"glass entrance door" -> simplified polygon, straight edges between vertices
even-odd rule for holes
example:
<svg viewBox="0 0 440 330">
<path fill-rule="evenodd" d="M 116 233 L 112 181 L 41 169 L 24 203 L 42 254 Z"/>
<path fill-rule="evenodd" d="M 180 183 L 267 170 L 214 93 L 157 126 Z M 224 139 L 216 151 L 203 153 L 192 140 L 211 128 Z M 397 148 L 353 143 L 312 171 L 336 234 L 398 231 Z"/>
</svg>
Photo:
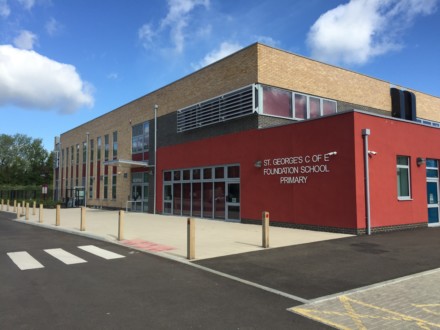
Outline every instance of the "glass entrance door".
<svg viewBox="0 0 440 330">
<path fill-rule="evenodd" d="M 129 207 L 131 211 L 136 212 L 148 212 L 148 197 L 149 193 L 148 178 L 148 174 L 145 172 L 138 172 L 136 173 L 132 173 L 132 177 L 131 194 L 129 203 Z"/>
<path fill-rule="evenodd" d="M 173 202 L 172 184 L 165 184 L 164 187 L 164 213 L 167 214 L 172 214 Z"/>
<path fill-rule="evenodd" d="M 240 219 L 240 183 L 227 183 L 227 188 L 226 193 L 227 191 L 226 200 L 226 220 L 237 221 L 241 220 Z"/>
<path fill-rule="evenodd" d="M 428 222 L 430 225 L 439 224 L 439 185 L 438 164 L 438 160 L 428 159 L 426 161 L 427 187 L 427 195 L 428 217 Z"/>
<path fill-rule="evenodd" d="M 439 183 L 437 179 L 437 181 L 433 181 L 429 180 L 427 183 L 427 191 L 428 213 L 428 223 L 431 224 L 439 223 L 439 203 L 438 199 Z"/>
<path fill-rule="evenodd" d="M 131 211 L 136 212 L 141 212 L 142 208 L 142 185 L 137 184 L 133 184 L 132 187 L 132 191 L 131 202 L 132 200 L 131 207 Z"/>
</svg>

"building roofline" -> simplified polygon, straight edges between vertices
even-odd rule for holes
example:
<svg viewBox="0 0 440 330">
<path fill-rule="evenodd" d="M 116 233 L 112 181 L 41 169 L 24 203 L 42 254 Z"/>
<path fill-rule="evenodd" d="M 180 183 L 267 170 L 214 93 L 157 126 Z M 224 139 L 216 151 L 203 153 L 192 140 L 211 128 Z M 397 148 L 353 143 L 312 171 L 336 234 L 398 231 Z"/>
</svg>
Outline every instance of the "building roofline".
<svg viewBox="0 0 440 330">
<path fill-rule="evenodd" d="M 366 77 L 374 80 L 383 82 L 388 84 L 392 87 L 396 86 L 404 89 L 412 91 L 432 97 L 436 98 L 440 98 L 440 97 L 403 86 L 404 85 L 398 85 L 385 80 L 374 77 L 348 69 L 342 67 L 316 60 L 306 56 L 294 53 L 290 51 L 278 48 L 259 42 L 255 42 L 231 54 L 197 70 L 179 78 L 178 79 L 141 96 L 138 97 L 133 100 L 126 103 L 112 110 L 110 110 L 84 123 L 62 133 L 59 136 L 66 134 L 73 130 L 77 129 L 90 123 L 100 118 L 118 110 L 141 99 L 159 92 L 164 89 L 169 87 L 176 83 L 194 75 L 206 69 L 226 60 L 231 57 L 248 50 L 253 47 L 257 47 L 261 46 L 267 48 L 268 48 L 307 60 L 313 62 L 330 67 L 345 71 L 354 74 Z"/>
</svg>

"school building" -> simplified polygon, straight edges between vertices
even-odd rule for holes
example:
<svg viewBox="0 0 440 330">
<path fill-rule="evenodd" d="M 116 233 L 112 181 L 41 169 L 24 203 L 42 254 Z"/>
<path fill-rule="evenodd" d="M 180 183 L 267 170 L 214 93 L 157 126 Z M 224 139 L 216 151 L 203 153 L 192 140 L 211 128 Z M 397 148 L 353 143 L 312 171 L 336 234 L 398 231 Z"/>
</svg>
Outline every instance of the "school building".
<svg viewBox="0 0 440 330">
<path fill-rule="evenodd" d="M 270 212 L 271 223 L 283 226 L 358 234 L 439 225 L 440 98 L 277 49 L 257 43 L 185 77 L 55 137 L 54 195 L 68 207 L 82 205 L 145 212 L 250 223 L 260 223 L 263 210 Z"/>
</svg>

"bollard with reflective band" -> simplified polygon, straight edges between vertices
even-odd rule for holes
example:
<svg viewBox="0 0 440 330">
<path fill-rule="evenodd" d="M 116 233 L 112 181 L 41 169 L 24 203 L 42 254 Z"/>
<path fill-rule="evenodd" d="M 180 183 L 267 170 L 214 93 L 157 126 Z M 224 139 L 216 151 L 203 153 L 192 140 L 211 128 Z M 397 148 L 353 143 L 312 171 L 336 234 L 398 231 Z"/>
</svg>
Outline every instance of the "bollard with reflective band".
<svg viewBox="0 0 440 330">
<path fill-rule="evenodd" d="M 29 203 L 26 203 L 25 220 L 29 220 Z"/>
<path fill-rule="evenodd" d="M 43 223 L 43 204 L 40 203 L 39 208 L 39 222 L 42 223 Z"/>
<path fill-rule="evenodd" d="M 125 214 L 123 210 L 120 210 L 119 213 L 118 230 L 118 239 L 119 241 L 123 240 L 124 219 L 124 214 Z"/>
<path fill-rule="evenodd" d="M 262 212 L 262 247 L 264 248 L 268 248 L 269 246 L 269 223 L 270 221 L 269 212 Z"/>
<path fill-rule="evenodd" d="M 60 206 L 59 203 L 56 207 L 56 221 L 55 225 L 58 226 L 60 226 Z"/>
<path fill-rule="evenodd" d="M 195 257 L 195 222 L 193 218 L 188 218 L 187 221 L 187 259 L 191 260 L 196 258 Z"/>
<path fill-rule="evenodd" d="M 81 207 L 81 216 L 80 227 L 80 231 L 85 231 L 85 223 L 86 219 L 85 212 L 85 207 Z"/>
</svg>

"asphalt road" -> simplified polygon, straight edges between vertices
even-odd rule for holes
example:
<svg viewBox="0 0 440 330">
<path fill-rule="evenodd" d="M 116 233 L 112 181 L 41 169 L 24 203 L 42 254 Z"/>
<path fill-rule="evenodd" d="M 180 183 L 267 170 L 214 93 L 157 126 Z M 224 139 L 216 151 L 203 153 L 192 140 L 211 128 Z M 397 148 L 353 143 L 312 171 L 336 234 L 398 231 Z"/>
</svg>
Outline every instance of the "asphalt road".
<svg viewBox="0 0 440 330">
<path fill-rule="evenodd" d="M 326 326 L 286 311 L 286 309 L 301 304 L 293 300 L 198 269 L 188 265 L 104 242 L 15 222 L 7 220 L 8 213 L 0 211 L 0 329 L 190 329 L 206 328 L 213 329 L 322 329 Z M 25 251 L 42 264 L 45 268 L 20 270 L 6 253 Z M 60 248 L 88 262 L 66 265 L 43 250 Z M 85 245 L 92 245 L 125 256 L 117 259 L 106 260 L 77 248 Z"/>
<path fill-rule="evenodd" d="M 410 275 L 440 267 L 440 260 L 438 256 L 440 249 L 440 227 L 375 234 L 370 236 L 358 236 L 280 248 L 196 261 L 197 264 L 222 272 L 308 300 L 338 293 Z"/>
</svg>

